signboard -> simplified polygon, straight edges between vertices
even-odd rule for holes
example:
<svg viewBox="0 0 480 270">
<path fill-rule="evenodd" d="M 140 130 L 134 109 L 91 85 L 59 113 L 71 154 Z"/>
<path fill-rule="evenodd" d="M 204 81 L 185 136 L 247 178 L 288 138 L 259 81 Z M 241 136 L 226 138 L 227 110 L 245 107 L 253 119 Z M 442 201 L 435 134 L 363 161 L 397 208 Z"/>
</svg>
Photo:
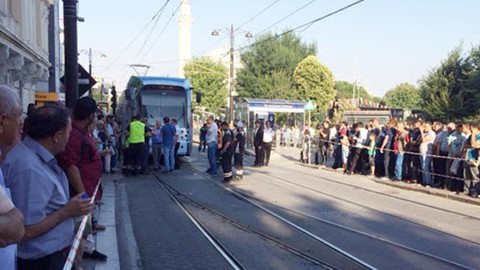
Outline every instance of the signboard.
<svg viewBox="0 0 480 270">
<path fill-rule="evenodd" d="M 35 92 L 35 101 L 38 102 L 55 102 L 59 100 L 59 98 L 58 93 L 52 92 L 37 92 L 39 91 Z"/>
<path fill-rule="evenodd" d="M 79 75 L 78 82 L 78 92 L 79 90 L 78 96 L 80 97 L 93 87 L 97 82 L 96 81 L 79 63 L 78 66 Z M 65 76 L 63 76 L 60 80 L 64 85 L 65 83 Z"/>
<path fill-rule="evenodd" d="M 315 109 L 316 107 L 316 105 L 314 105 L 312 100 L 308 100 L 305 105 L 304 108 L 305 110 L 310 111 Z"/>
</svg>

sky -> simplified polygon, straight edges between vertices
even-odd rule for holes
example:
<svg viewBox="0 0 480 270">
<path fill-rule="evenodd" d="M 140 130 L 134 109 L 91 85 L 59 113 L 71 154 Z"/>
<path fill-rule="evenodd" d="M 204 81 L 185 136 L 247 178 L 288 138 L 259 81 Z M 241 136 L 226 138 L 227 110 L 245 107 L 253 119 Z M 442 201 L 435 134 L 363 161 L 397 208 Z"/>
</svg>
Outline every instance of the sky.
<svg viewBox="0 0 480 270">
<path fill-rule="evenodd" d="M 318 22 L 300 32 L 296 32 L 304 42 L 317 44 L 319 61 L 331 69 L 336 80 L 357 81 L 372 94 L 381 97 L 390 89 L 401 83 L 406 82 L 417 85 L 418 81 L 447 57 L 448 53 L 461 44 L 467 52 L 474 46 L 480 46 L 480 15 L 480 0 L 365 0 L 357 5 Z M 106 82 L 114 82 L 119 90 L 124 89 L 129 77 L 136 72 L 128 65 L 135 64 L 151 65 L 148 75 L 157 76 L 178 76 L 178 31 L 176 10 L 181 0 L 169 0 L 157 23 L 152 18 L 168 0 L 79 0 L 79 15 L 86 20 L 78 23 L 79 51 L 93 49 L 93 73 L 104 77 Z M 280 33 L 304 24 L 350 4 L 356 0 L 191 0 L 192 18 L 192 56 L 218 55 L 221 51 L 228 52 L 229 40 L 223 32 L 218 36 L 211 36 L 212 30 L 233 26 L 256 35 L 265 30 L 275 33 Z M 235 48 L 253 43 L 254 39 L 246 39 L 240 32 L 235 37 Z M 80 53 L 79 60 L 84 67 L 88 68 L 88 56 Z M 263 13 L 253 16 L 271 5 Z"/>
</svg>

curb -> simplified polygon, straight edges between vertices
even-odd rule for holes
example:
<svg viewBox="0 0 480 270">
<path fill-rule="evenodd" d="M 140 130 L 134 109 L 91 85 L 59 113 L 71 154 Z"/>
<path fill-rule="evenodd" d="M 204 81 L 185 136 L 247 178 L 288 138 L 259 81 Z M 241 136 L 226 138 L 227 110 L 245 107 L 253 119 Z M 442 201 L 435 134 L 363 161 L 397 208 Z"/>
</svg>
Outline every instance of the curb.
<svg viewBox="0 0 480 270">
<path fill-rule="evenodd" d="M 374 178 L 371 178 L 363 176 L 364 178 L 372 181 L 376 183 L 384 185 L 401 189 L 419 192 L 435 196 L 448 199 L 480 206 L 480 199 L 476 199 L 459 195 L 455 195 L 444 192 L 434 188 L 429 189 L 421 187 L 413 186 L 411 184 L 407 184 L 401 181 L 395 182 L 388 180 L 382 180 Z M 325 167 L 319 168 L 327 171 L 336 172 L 333 168 Z M 318 168 L 317 166 L 306 166 L 309 164 L 304 164 L 298 163 L 305 167 Z"/>
<path fill-rule="evenodd" d="M 125 183 L 118 182 L 116 186 L 116 201 L 115 218 L 117 226 L 117 237 L 119 254 L 121 254 L 120 261 L 121 269 L 128 270 L 139 270 L 143 269 L 137 245 L 133 231 L 131 220 L 127 194 L 125 187 Z"/>
</svg>

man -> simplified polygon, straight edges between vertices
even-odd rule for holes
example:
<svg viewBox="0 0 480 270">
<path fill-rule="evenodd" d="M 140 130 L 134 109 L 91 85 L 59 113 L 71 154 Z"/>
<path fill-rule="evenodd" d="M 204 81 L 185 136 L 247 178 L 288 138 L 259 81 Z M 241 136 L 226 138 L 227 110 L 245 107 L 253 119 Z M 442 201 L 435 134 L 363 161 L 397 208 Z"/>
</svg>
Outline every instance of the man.
<svg viewBox="0 0 480 270">
<path fill-rule="evenodd" d="M 119 129 L 118 125 L 115 120 L 115 116 L 111 115 L 110 115 L 106 118 L 107 122 L 106 129 L 106 133 L 110 143 L 110 145 L 113 151 L 113 153 L 111 156 L 111 172 L 113 173 L 117 171 L 116 165 L 117 166 L 118 153 L 117 146 Z"/>
<path fill-rule="evenodd" d="M 384 154 L 383 155 L 384 167 L 384 174 L 387 179 L 393 180 L 394 178 L 392 169 L 390 165 L 394 165 L 395 153 L 392 151 L 395 138 L 396 130 L 395 131 L 396 119 L 391 119 L 384 130 L 381 135 L 383 139 L 380 149 L 380 153 Z"/>
<path fill-rule="evenodd" d="M 217 142 L 218 138 L 218 134 L 217 131 L 218 127 L 215 122 L 213 116 L 209 116 L 207 120 L 208 129 L 207 132 L 206 137 L 206 141 L 208 148 L 208 153 L 209 167 L 206 172 L 210 174 L 215 174 L 217 173 L 216 152 L 218 146 Z"/>
<path fill-rule="evenodd" d="M 164 166 L 164 170 L 163 173 L 171 173 L 174 169 L 175 164 L 174 153 L 175 142 L 176 130 L 174 126 L 170 122 L 170 118 L 166 116 L 163 119 L 164 125 L 161 130 L 161 134 L 163 141 Z"/>
<path fill-rule="evenodd" d="M 436 135 L 432 128 L 432 124 L 430 122 L 426 122 L 423 126 L 421 138 L 420 151 L 421 158 L 422 174 L 423 181 L 422 182 L 423 185 L 431 187 L 433 183 L 432 178 L 432 163 L 433 145 Z"/>
<path fill-rule="evenodd" d="M 177 121 L 174 117 L 172 120 L 172 124 L 175 128 L 176 131 L 175 136 L 174 155 L 175 160 L 175 164 L 174 169 L 176 170 L 180 169 L 180 158 L 178 155 L 178 151 L 180 147 L 179 137 L 180 135 L 180 129 L 177 124 Z"/>
<path fill-rule="evenodd" d="M 243 158 L 245 150 L 245 137 L 244 126 L 243 124 L 240 120 L 236 125 L 236 132 L 233 144 L 234 160 L 234 165 L 236 170 L 236 174 L 235 179 L 238 180 L 242 180 L 243 178 Z"/>
<path fill-rule="evenodd" d="M 74 196 L 78 194 L 86 194 L 90 197 L 92 197 L 96 187 L 100 180 L 102 173 L 102 166 L 101 157 L 109 153 L 109 150 L 98 151 L 94 139 L 90 136 L 89 127 L 91 128 L 95 125 L 97 108 L 96 102 L 90 97 L 84 97 L 77 100 L 74 106 L 72 126 L 69 139 L 64 151 L 57 156 L 60 165 L 66 173 L 69 181 L 71 195 Z M 94 249 L 94 244 L 90 242 L 86 249 L 86 253 L 83 255 L 83 243 L 79 249 L 78 258 L 93 256 L 93 258 L 105 261 L 108 257 Z M 104 230 L 105 226 L 99 224 L 93 225 L 89 223 L 89 228 L 85 230 L 85 235 L 91 234 L 92 228 L 96 230 Z M 100 187 L 95 200 L 101 200 L 102 196 L 102 191 Z M 81 220 L 77 220 L 78 226 Z"/>
<path fill-rule="evenodd" d="M 162 141 L 161 130 L 162 126 L 160 120 L 156 120 L 154 129 L 152 132 L 152 145 L 153 165 L 153 169 L 154 171 L 158 171 L 160 166 L 162 151 Z"/>
<path fill-rule="evenodd" d="M 404 123 L 397 123 L 396 130 L 397 130 L 396 139 L 397 143 L 396 144 L 396 149 L 394 149 L 396 153 L 396 160 L 395 167 L 394 180 L 402 181 L 405 174 L 405 168 L 403 160 L 404 160 L 404 156 L 406 149 L 406 137 L 408 136 L 408 132 L 405 130 L 405 126 Z"/>
<path fill-rule="evenodd" d="M 330 122 L 324 121 L 319 130 L 319 140 L 318 149 L 320 161 L 319 160 L 319 165 L 322 166 L 326 165 L 328 160 L 328 156 L 330 136 L 330 130 L 329 123 Z"/>
<path fill-rule="evenodd" d="M 134 118 L 127 130 L 129 137 L 129 148 L 131 156 L 130 157 L 130 163 L 129 165 L 132 175 L 135 176 L 141 173 L 144 158 L 144 154 L 145 146 L 144 147 L 145 139 L 145 123 L 141 122 L 142 116 L 138 113 Z"/>
<path fill-rule="evenodd" d="M 222 168 L 224 175 L 223 183 L 227 183 L 231 181 L 233 179 L 232 168 L 232 157 L 233 153 L 232 149 L 233 135 L 232 131 L 229 128 L 229 126 L 227 122 L 222 122 L 221 126 L 224 136 L 223 134 L 222 141 L 222 148 L 220 152 L 220 153 L 222 157 Z"/>
<path fill-rule="evenodd" d="M 357 167 L 360 167 L 360 172 L 363 168 L 363 161 L 362 156 L 361 156 L 364 144 L 367 141 L 368 137 L 367 139 L 368 130 L 363 127 L 363 124 L 364 123 L 360 122 L 355 125 L 354 124 L 355 130 L 355 134 L 353 135 L 353 139 L 354 145 L 352 148 L 353 153 L 352 154 L 352 160 L 350 164 L 350 168 L 345 173 L 350 174 L 355 172 Z M 358 162 L 360 162 L 360 166 L 357 166 Z"/>
<path fill-rule="evenodd" d="M 264 165 L 264 156 L 263 141 L 264 133 L 262 125 L 262 123 L 260 120 L 256 120 L 255 122 L 254 137 L 255 159 L 253 167 L 260 167 Z"/>
<path fill-rule="evenodd" d="M 461 170 L 458 165 L 457 168 L 454 168 L 454 163 L 462 163 L 460 162 L 455 162 L 462 157 L 462 152 L 464 145 L 466 139 L 463 134 L 464 126 L 461 122 L 456 125 L 456 130 L 452 134 L 448 136 L 448 144 L 447 148 L 449 153 L 447 161 L 448 175 L 455 177 L 460 177 L 464 174 L 460 172 Z M 447 186 L 449 190 L 456 193 L 463 192 L 464 182 L 456 179 L 447 177 Z"/>
<path fill-rule="evenodd" d="M 433 186 L 438 187 L 443 186 L 444 180 L 445 171 L 444 168 L 446 166 L 445 159 L 441 154 L 441 150 L 442 142 L 446 139 L 449 134 L 448 130 L 448 126 L 444 126 L 444 124 L 440 122 L 434 122 L 434 129 L 436 136 L 433 145 L 433 168 L 435 173 L 434 177 Z"/>
<path fill-rule="evenodd" d="M 472 197 L 478 197 L 478 193 L 480 192 L 479 176 L 479 159 L 480 137 L 480 123 L 475 122 L 471 124 L 471 134 L 468 143 L 469 144 L 465 143 L 466 160 L 465 165 L 465 177 L 468 181 L 465 183 L 468 187 L 468 195 Z"/>
<path fill-rule="evenodd" d="M 0 168 L 0 269 L 11 270 L 16 269 L 15 264 L 16 258 L 15 254 L 16 250 L 16 245 L 12 243 L 20 242 L 24 234 L 24 221 L 22 213 L 12 204 L 10 190 L 5 185 L 2 171 Z M 7 154 L 7 150 L 11 149 L 17 143 L 21 128 L 21 117 L 22 111 L 18 95 L 12 90 L 5 86 L 0 86 L 0 165 Z"/>
<path fill-rule="evenodd" d="M 73 218 L 85 215 L 91 212 L 93 207 L 89 199 L 82 199 L 80 194 L 70 199 L 67 177 L 56 161 L 55 156 L 64 150 L 69 140 L 72 125 L 68 110 L 59 106 L 46 106 L 36 110 L 31 114 L 26 136 L 23 142 L 14 147 L 7 157 L 2 165 L 6 181 L 6 186 L 11 189 L 13 201 L 24 215 L 25 233 L 22 242 L 18 244 L 18 269 L 63 269 L 74 237 L 74 222 Z M 25 167 L 25 160 L 29 161 L 29 165 Z"/>
<path fill-rule="evenodd" d="M 205 152 L 206 148 L 206 136 L 208 128 L 207 124 L 205 123 L 200 130 L 199 141 L 199 146 L 198 151 L 201 152 Z M 203 147 L 203 151 L 202 149 Z"/>
<path fill-rule="evenodd" d="M 149 125 L 148 118 L 144 117 L 146 118 L 141 119 L 145 126 L 144 127 L 144 141 L 142 155 L 141 174 L 145 174 L 148 173 L 148 161 L 150 150 L 150 140 L 152 136 L 152 131 Z"/>
<path fill-rule="evenodd" d="M 265 158 L 264 165 L 268 167 L 269 163 L 271 153 L 273 138 L 275 134 L 275 132 L 271 127 L 270 121 L 266 121 L 266 125 L 263 131 L 263 139 L 262 146 L 264 150 Z"/>
</svg>

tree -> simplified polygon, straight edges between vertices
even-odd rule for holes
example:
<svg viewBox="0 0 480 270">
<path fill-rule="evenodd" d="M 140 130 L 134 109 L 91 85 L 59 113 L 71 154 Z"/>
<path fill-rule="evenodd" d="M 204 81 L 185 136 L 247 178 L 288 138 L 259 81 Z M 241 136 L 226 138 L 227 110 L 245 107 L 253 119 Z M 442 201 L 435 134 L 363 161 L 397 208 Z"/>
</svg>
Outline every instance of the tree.
<svg viewBox="0 0 480 270">
<path fill-rule="evenodd" d="M 208 112 L 212 112 L 217 114 L 220 112 L 220 108 L 226 108 L 226 99 L 228 95 L 227 88 L 225 82 L 228 76 L 227 69 L 224 65 L 219 62 L 215 62 L 211 59 L 207 57 L 202 57 L 200 58 L 196 58 L 185 65 L 185 76 L 191 83 L 195 90 L 202 94 L 202 101 L 201 106 L 204 106 Z"/>
<path fill-rule="evenodd" d="M 295 69 L 294 74 L 294 79 L 296 84 L 298 97 L 303 100 L 312 100 L 317 107 L 317 111 L 316 115 L 323 115 L 330 102 L 334 99 L 335 95 L 334 84 L 334 78 L 332 73 L 329 68 L 321 64 L 314 55 L 310 55 L 300 62 Z"/>
<path fill-rule="evenodd" d="M 423 102 L 422 106 L 428 119 L 446 121 L 468 120 L 477 117 L 480 111 L 480 105 L 478 101 L 480 94 L 478 90 L 480 87 L 478 76 L 480 70 L 479 66 L 480 60 L 478 54 L 478 48 L 472 50 L 469 56 L 463 57 L 463 51 L 461 45 L 452 51 L 439 67 L 431 71 L 425 78 L 421 80 L 420 93 Z"/>
<path fill-rule="evenodd" d="M 388 90 L 383 99 L 385 102 L 386 106 L 393 108 L 416 109 L 420 109 L 420 91 L 414 86 L 408 83 L 404 83 L 397 85 L 395 88 Z"/>
<path fill-rule="evenodd" d="M 257 38 L 253 46 L 244 51 L 241 56 L 243 67 L 237 74 L 237 90 L 240 96 L 254 98 L 268 98 L 287 99 L 296 98 L 294 94 L 295 85 L 293 79 L 293 72 L 298 63 L 308 55 L 315 55 L 317 51 L 315 43 L 308 44 L 302 43 L 301 38 L 292 32 L 281 36 L 277 38 L 271 33 L 265 34 Z"/>
</svg>

